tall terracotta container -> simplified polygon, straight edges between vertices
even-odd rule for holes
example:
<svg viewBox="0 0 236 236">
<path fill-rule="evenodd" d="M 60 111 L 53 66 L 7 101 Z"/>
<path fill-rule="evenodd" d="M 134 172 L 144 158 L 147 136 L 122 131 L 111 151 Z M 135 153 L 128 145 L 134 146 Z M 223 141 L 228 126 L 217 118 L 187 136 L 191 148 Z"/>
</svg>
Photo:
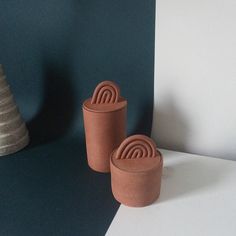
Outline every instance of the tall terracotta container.
<svg viewBox="0 0 236 236">
<path fill-rule="evenodd" d="M 149 137 L 142 135 L 133 135 L 124 140 L 119 147 L 112 153 L 110 162 L 111 168 L 111 180 L 112 190 L 113 194 L 117 201 L 125 205 L 133 207 L 141 207 L 149 205 L 155 201 L 159 197 L 161 186 L 161 178 L 163 165 L 163 161 L 161 153 L 156 149 L 156 145 Z"/>
<path fill-rule="evenodd" d="M 87 157 L 88 163 L 91 168 L 96 171 L 105 173 L 110 171 L 110 155 L 114 149 L 118 147 L 123 140 L 125 139 L 126 135 L 126 124 L 127 102 L 125 99 L 120 96 L 119 87 L 111 81 L 104 81 L 97 86 L 93 94 L 92 98 L 87 99 L 83 104 L 83 108 L 84 124 L 86 141 Z"/>
</svg>

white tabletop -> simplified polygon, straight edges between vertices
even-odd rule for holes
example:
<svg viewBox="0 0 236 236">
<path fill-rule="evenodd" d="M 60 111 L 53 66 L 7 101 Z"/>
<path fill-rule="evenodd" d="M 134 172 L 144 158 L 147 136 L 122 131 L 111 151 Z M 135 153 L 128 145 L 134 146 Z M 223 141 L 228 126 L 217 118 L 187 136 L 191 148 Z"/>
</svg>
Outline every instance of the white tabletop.
<svg viewBox="0 0 236 236">
<path fill-rule="evenodd" d="M 106 235 L 117 236 L 117 235 L 126 236 L 146 236 L 150 235 L 161 236 L 215 236 L 219 235 L 236 236 L 236 162 L 214 158 L 183 153 L 164 150 L 161 150 L 164 157 L 164 166 L 160 198 L 150 206 L 142 208 L 132 208 L 121 205 Z"/>
</svg>

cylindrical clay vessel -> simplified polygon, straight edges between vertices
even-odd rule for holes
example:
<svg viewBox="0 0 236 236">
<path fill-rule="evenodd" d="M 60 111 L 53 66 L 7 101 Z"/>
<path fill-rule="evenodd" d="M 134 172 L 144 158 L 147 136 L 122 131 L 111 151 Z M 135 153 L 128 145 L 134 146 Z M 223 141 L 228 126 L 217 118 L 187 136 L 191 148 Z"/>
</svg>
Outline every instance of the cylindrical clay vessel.
<svg viewBox="0 0 236 236">
<path fill-rule="evenodd" d="M 92 98 L 87 99 L 83 104 L 83 109 L 84 123 L 86 143 L 87 155 L 88 164 L 92 169 L 96 171 L 105 173 L 110 171 L 110 156 L 113 150 L 119 146 L 121 142 L 125 139 L 126 135 L 126 121 L 127 105 L 127 101 L 123 98 L 120 95 L 119 87 L 111 81 L 104 81 L 98 85 L 94 91 Z"/>
<path fill-rule="evenodd" d="M 161 179 L 163 164 L 163 159 L 161 153 L 156 149 L 156 145 L 149 137 L 142 135 L 133 135 L 124 140 L 119 147 L 111 155 L 110 163 L 111 169 L 111 180 L 112 190 L 113 194 L 117 201 L 125 205 L 133 207 L 141 207 L 149 205 L 155 201 L 159 197 L 161 185 Z"/>
</svg>

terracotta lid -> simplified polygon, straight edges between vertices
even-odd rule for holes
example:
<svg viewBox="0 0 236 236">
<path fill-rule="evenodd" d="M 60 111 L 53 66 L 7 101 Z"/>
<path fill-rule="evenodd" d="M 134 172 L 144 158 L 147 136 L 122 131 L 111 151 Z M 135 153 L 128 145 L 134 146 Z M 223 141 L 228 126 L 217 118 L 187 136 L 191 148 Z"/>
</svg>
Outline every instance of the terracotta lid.
<svg viewBox="0 0 236 236">
<path fill-rule="evenodd" d="M 133 135 L 124 140 L 118 148 L 112 153 L 110 162 L 111 168 L 112 190 L 115 197 L 118 201 L 126 205 L 139 207 L 149 205 L 158 198 L 160 192 L 161 180 L 161 176 L 163 164 L 162 154 L 157 150 L 154 141 L 148 137 L 143 135 Z"/>
<path fill-rule="evenodd" d="M 120 95 L 120 90 L 118 85 L 111 81 L 104 81 L 100 83 L 99 83 L 95 89 L 92 97 L 86 100 L 83 104 L 83 108 L 95 112 L 108 112 L 118 110 L 123 108 L 123 107 L 127 105 L 127 101 L 122 97 Z"/>
</svg>

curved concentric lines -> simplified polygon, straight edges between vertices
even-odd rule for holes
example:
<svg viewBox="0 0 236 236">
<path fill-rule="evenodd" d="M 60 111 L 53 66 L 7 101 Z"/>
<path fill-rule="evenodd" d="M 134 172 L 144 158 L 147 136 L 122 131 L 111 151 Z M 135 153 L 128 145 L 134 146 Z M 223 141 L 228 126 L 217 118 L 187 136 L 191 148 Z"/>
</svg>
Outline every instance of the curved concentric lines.
<svg viewBox="0 0 236 236">
<path fill-rule="evenodd" d="M 120 146 L 117 151 L 116 158 L 117 159 L 134 159 L 139 158 L 156 157 L 157 155 L 156 146 L 154 142 L 148 137 L 144 135 L 134 135 L 124 140 Z"/>
<path fill-rule="evenodd" d="M 118 102 L 119 100 L 120 94 L 119 87 L 114 83 L 110 81 L 104 81 L 100 83 L 99 83 L 95 89 L 92 98 L 91 103 L 94 104 L 113 104 Z"/>
</svg>

